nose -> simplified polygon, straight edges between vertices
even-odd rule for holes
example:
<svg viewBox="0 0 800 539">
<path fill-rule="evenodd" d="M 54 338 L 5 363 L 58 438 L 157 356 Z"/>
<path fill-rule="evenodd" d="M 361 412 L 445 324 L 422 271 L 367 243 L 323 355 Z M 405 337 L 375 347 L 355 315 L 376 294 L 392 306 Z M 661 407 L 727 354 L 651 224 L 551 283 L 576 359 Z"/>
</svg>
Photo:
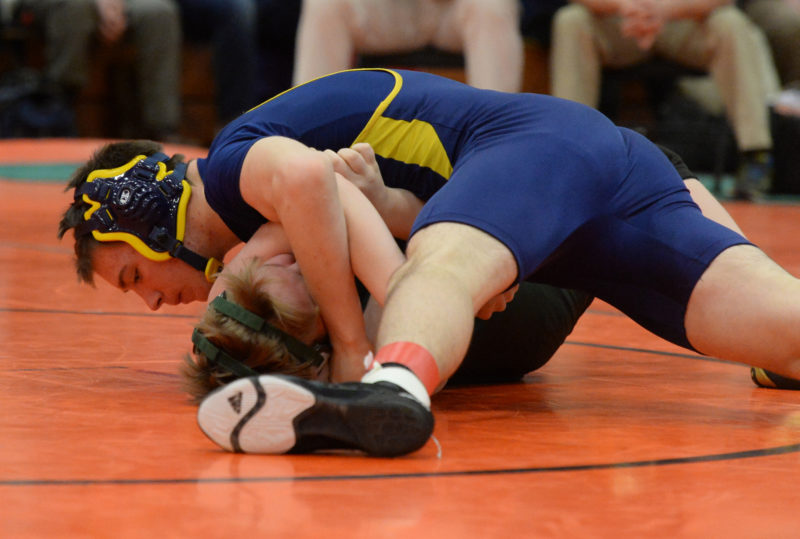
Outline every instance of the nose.
<svg viewBox="0 0 800 539">
<path fill-rule="evenodd" d="M 155 311 L 159 309 L 162 304 L 164 299 L 163 296 L 160 292 L 153 290 L 145 290 L 137 289 L 136 291 L 140 297 L 141 297 L 151 310 Z"/>
</svg>

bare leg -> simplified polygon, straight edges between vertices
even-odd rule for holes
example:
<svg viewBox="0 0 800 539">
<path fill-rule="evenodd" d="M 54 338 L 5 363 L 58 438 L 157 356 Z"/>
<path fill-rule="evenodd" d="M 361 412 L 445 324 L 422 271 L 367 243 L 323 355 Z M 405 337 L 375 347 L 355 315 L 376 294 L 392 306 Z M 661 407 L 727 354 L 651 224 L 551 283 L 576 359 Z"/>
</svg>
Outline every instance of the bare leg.
<svg viewBox="0 0 800 539">
<path fill-rule="evenodd" d="M 800 281 L 786 272 L 754 246 L 736 246 L 725 251 L 712 263 L 695 288 L 688 305 L 685 321 L 688 338 L 695 348 L 706 354 L 757 366 L 794 378 L 800 374 L 800 341 L 796 336 L 800 313 Z M 695 201 L 705 216 L 742 234 L 741 230 L 725 209 L 699 181 L 688 178 L 685 183 Z"/>
<path fill-rule="evenodd" d="M 698 282 L 690 298 L 685 318 L 686 333 L 691 344 L 702 353 L 721 358 L 761 367 L 792 378 L 800 378 L 800 285 L 800 281 L 781 268 L 756 247 L 741 245 L 726 249 L 714 260 Z"/>
<path fill-rule="evenodd" d="M 476 312 L 488 300 L 510 286 L 517 274 L 516 262 L 510 251 L 500 242 L 483 232 L 469 226 L 455 223 L 436 223 L 421 230 L 410 240 L 407 251 L 408 261 L 398 270 L 391 280 L 388 297 L 377 339 L 378 348 L 396 342 L 411 342 L 422 346 L 434 357 L 441 380 L 450 377 L 461 362 L 469 344 Z"/>
<path fill-rule="evenodd" d="M 298 27 L 296 42 L 295 65 L 292 84 L 296 85 L 326 74 L 353 67 L 355 21 L 351 2 L 344 0 L 304 0 Z"/>
<path fill-rule="evenodd" d="M 524 58 L 523 41 L 519 28 L 519 6 L 517 0 L 456 0 L 450 3 L 451 7 L 442 14 L 440 24 L 434 40 L 435 45 L 444 49 L 463 51 L 466 66 L 467 82 L 475 87 L 511 92 L 521 92 Z"/>
<path fill-rule="evenodd" d="M 699 207 L 704 216 L 744 236 L 743 232 L 727 211 L 704 185 L 697 179 L 687 178 L 684 182 L 690 193 L 693 200 Z"/>
</svg>

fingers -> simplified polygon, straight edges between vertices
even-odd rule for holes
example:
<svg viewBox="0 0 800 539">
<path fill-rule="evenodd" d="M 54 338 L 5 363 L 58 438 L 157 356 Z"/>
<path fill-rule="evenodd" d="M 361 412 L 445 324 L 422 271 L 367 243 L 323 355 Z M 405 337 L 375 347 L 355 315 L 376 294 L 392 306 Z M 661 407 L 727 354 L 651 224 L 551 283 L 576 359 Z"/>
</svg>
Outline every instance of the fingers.
<svg viewBox="0 0 800 539">
<path fill-rule="evenodd" d="M 519 289 L 519 284 L 515 286 L 506 291 L 503 295 L 504 298 L 506 303 L 508 303 L 512 301 L 515 296 L 515 295 Z"/>
<path fill-rule="evenodd" d="M 516 286 L 495 297 L 490 300 L 476 313 L 476 317 L 483 320 L 488 320 L 493 313 L 505 311 L 508 303 L 512 301 L 520 285 L 516 285 Z"/>
<path fill-rule="evenodd" d="M 367 162 L 361 153 L 353 148 L 342 148 L 337 152 L 340 158 L 344 160 L 352 171 L 362 176 L 368 172 L 368 167 Z"/>
<path fill-rule="evenodd" d="M 368 165 L 375 161 L 375 155 L 373 147 L 368 143 L 363 142 L 352 145 L 352 149 L 360 153 Z"/>
<path fill-rule="evenodd" d="M 349 166 L 345 162 L 337 153 L 330 149 L 326 149 L 323 153 L 329 158 L 332 164 L 334 171 L 339 174 L 346 177 L 350 174 L 350 170 Z"/>
<path fill-rule="evenodd" d="M 486 306 L 485 306 L 479 310 L 477 314 L 476 312 L 476 317 L 482 320 L 488 320 L 494 312 L 494 311 Z"/>
</svg>

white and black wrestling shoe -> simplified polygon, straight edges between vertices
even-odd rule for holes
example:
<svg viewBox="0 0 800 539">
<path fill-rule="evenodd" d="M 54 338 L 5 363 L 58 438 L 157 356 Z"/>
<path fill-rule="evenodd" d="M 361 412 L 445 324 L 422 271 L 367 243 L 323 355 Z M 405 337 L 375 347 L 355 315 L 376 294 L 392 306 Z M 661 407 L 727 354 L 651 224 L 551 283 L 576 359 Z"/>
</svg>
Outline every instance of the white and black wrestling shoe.
<svg viewBox="0 0 800 539">
<path fill-rule="evenodd" d="M 356 449 L 376 457 L 391 457 L 410 453 L 422 447 L 432 434 L 434 422 L 432 413 L 415 398 L 397 386 L 388 382 L 368 383 L 327 383 L 280 375 L 262 375 L 237 380 L 215 390 L 204 399 L 198 408 L 198 423 L 202 431 L 214 442 L 228 451 L 260 454 L 301 453 L 331 449 Z"/>
</svg>

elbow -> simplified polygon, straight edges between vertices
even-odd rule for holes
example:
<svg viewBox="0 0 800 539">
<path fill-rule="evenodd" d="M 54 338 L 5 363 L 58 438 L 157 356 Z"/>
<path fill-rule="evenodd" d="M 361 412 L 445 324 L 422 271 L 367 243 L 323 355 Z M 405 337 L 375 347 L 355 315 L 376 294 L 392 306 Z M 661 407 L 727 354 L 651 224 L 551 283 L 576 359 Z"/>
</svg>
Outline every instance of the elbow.
<svg viewBox="0 0 800 539">
<path fill-rule="evenodd" d="M 314 193 L 325 193 L 335 181 L 332 166 L 326 157 L 320 152 L 310 149 L 289 156 L 284 160 L 276 172 L 273 182 L 273 188 L 278 195 L 293 198 L 299 196 L 307 196 Z"/>
</svg>

